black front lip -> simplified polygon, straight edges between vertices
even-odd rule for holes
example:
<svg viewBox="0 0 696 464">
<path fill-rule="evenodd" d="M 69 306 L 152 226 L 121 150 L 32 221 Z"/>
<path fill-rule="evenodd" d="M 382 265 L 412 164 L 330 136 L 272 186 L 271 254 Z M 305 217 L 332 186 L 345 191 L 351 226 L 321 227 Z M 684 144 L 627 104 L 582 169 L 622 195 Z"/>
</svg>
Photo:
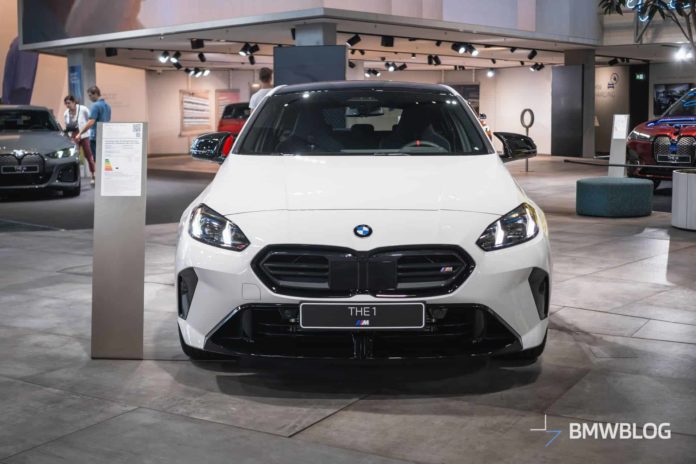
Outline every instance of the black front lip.
<svg viewBox="0 0 696 464">
<path fill-rule="evenodd" d="M 203 350 L 227 356 L 257 358 L 334 360 L 338 359 L 360 361 L 424 359 L 452 359 L 461 358 L 484 357 L 518 352 L 522 350 L 521 337 L 504 321 L 497 316 L 491 309 L 481 305 L 470 304 L 462 305 L 425 305 L 429 308 L 454 307 L 480 311 L 493 320 L 506 334 L 506 338 L 495 345 L 483 343 L 478 347 L 460 352 L 450 351 L 443 354 L 432 353 L 422 354 L 415 354 L 411 353 L 406 355 L 383 353 L 377 356 L 368 352 L 360 352 L 354 345 L 352 354 L 347 354 L 338 355 L 313 353 L 309 355 L 292 352 L 264 352 L 254 340 L 248 340 L 248 344 L 239 340 L 235 343 L 225 343 L 220 334 L 228 328 L 244 311 L 261 309 L 269 311 L 287 309 L 296 309 L 300 305 L 272 304 L 246 304 L 236 308 L 212 330 L 207 334 Z M 391 330 L 377 330 L 364 331 L 348 329 L 344 330 L 318 331 L 314 329 L 301 329 L 298 324 L 294 329 L 294 334 L 301 336 L 315 334 L 325 337 L 341 337 L 346 338 L 347 334 L 352 335 L 356 344 L 354 334 L 363 337 L 368 337 L 384 335 L 393 336 L 395 332 Z M 406 340 L 412 336 L 416 338 L 433 332 L 435 325 L 430 320 L 424 329 L 410 329 L 396 332 L 397 336 L 403 336 Z M 243 345 L 243 349 L 238 348 Z"/>
</svg>

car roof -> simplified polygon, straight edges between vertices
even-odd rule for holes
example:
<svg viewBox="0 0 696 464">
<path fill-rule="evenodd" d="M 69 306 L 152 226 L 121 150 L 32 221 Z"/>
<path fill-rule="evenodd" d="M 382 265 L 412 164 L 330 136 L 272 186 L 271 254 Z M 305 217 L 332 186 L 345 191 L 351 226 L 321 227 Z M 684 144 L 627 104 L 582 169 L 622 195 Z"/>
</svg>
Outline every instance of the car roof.
<svg viewBox="0 0 696 464">
<path fill-rule="evenodd" d="M 12 105 L 0 104 L 0 111 L 3 110 L 34 110 L 51 111 L 46 107 L 42 106 L 30 105 Z"/>
<path fill-rule="evenodd" d="M 276 95 L 308 91 L 331 90 L 375 89 L 376 90 L 407 90 L 411 91 L 418 90 L 430 92 L 451 92 L 450 88 L 441 84 L 430 84 L 407 82 L 385 81 L 369 81 L 342 81 L 318 82 L 303 84 L 298 84 L 282 86 L 277 88 L 274 93 Z"/>
</svg>

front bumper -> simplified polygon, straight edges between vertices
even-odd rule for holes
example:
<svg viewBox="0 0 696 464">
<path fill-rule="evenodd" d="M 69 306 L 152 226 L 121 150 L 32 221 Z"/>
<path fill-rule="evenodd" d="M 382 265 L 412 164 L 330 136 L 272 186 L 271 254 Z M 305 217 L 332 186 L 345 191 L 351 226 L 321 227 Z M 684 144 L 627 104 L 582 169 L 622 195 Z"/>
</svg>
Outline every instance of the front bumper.
<svg viewBox="0 0 696 464">
<path fill-rule="evenodd" d="M 225 251 L 195 241 L 184 231 L 180 234 L 176 267 L 179 298 L 179 326 L 184 342 L 194 348 L 231 355 L 348 358 L 439 357 L 513 352 L 538 346 L 543 342 L 547 327 L 550 280 L 550 258 L 547 238 L 543 232 L 529 242 L 503 250 L 484 252 L 474 244 L 478 236 L 497 216 L 483 213 L 362 211 L 358 212 L 320 212 L 298 211 L 239 215 L 232 219 L 245 231 L 259 231 L 258 235 L 250 237 L 252 245 L 242 252 Z M 252 261 L 267 244 L 287 243 L 338 244 L 349 248 L 368 250 L 399 244 L 415 246 L 419 243 L 439 243 L 462 247 L 471 257 L 476 265 L 464 282 L 449 293 L 431 296 L 399 298 L 364 294 L 338 298 L 293 296 L 274 292 L 252 271 Z M 399 331 L 301 330 L 296 319 L 299 303 L 317 301 L 376 303 L 395 302 L 423 302 L 426 306 L 426 325 L 423 329 Z M 368 223 L 381 234 L 366 240 L 352 236 L 352 229 L 356 223 Z M 317 215 L 322 216 L 320 232 L 309 233 L 300 226 L 317 220 Z"/>
<path fill-rule="evenodd" d="M 0 190 L 31 190 L 44 189 L 67 190 L 73 189 L 80 186 L 79 158 L 73 157 L 55 159 L 42 156 L 40 161 L 34 154 L 36 161 L 23 160 L 19 161 L 12 155 L 0 155 Z"/>
<path fill-rule="evenodd" d="M 654 156 L 653 141 L 648 141 L 630 140 L 627 145 L 627 164 L 635 165 L 635 167 L 629 167 L 627 170 L 628 176 L 633 177 L 660 180 L 672 180 L 674 170 L 687 168 L 692 166 L 696 159 L 691 163 L 676 163 L 658 162 Z"/>
</svg>

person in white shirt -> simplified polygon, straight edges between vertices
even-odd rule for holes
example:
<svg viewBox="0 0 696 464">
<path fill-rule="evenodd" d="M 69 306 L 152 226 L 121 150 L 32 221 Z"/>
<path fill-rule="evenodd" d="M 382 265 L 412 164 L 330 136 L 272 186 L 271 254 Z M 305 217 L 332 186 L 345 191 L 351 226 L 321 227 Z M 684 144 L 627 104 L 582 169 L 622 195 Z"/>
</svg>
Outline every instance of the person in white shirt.
<svg viewBox="0 0 696 464">
<path fill-rule="evenodd" d="M 86 125 L 89 119 L 89 110 L 85 105 L 80 105 L 72 95 L 67 95 L 63 101 L 67 109 L 64 114 L 64 120 L 66 131 L 70 134 L 71 138 L 78 134 L 82 128 Z M 78 144 L 83 150 L 84 156 L 88 163 L 91 175 L 91 185 L 94 185 L 95 177 L 95 168 L 94 157 L 90 146 L 89 133 L 85 132 L 80 136 Z"/>
<path fill-rule="evenodd" d="M 259 90 L 250 97 L 249 107 L 252 111 L 260 104 L 263 99 L 273 87 L 272 83 L 273 73 L 271 69 L 265 67 L 260 69 L 259 74 L 259 78 L 261 82 L 261 86 Z"/>
</svg>

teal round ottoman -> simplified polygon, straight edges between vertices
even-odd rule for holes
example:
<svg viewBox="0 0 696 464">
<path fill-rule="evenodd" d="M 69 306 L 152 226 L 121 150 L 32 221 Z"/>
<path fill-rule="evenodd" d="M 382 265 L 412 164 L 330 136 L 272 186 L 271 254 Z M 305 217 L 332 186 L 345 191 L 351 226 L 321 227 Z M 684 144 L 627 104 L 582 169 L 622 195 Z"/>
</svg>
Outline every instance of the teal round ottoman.
<svg viewBox="0 0 696 464">
<path fill-rule="evenodd" d="M 652 210 L 653 188 L 654 184 L 651 180 L 645 179 L 610 177 L 597 177 L 577 180 L 576 203 L 576 211 L 577 215 L 607 217 L 632 217 L 647 216 L 651 214 Z"/>
</svg>

